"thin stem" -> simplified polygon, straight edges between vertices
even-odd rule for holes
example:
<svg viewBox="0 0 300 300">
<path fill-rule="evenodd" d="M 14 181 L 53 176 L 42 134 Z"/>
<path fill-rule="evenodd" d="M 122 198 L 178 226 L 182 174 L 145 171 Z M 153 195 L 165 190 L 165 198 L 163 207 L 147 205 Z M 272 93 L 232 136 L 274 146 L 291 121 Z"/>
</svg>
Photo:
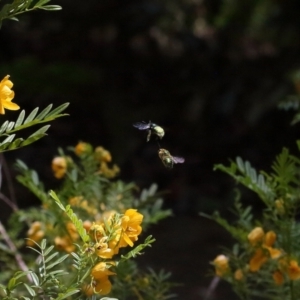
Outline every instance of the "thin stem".
<svg viewBox="0 0 300 300">
<path fill-rule="evenodd" d="M 296 300 L 294 291 L 294 287 L 293 280 L 290 280 L 290 288 L 291 300 Z"/>
<path fill-rule="evenodd" d="M 14 212 L 18 211 L 18 206 L 14 203 L 7 197 L 4 194 L 0 193 L 0 199 L 10 207 Z"/>
<path fill-rule="evenodd" d="M 0 154 L 0 163 L 2 167 L 3 165 L 3 169 L 4 177 L 6 178 L 8 190 L 9 192 L 9 201 L 13 203 L 15 207 L 17 207 L 17 203 L 15 195 L 15 192 L 13 184 L 10 170 L 7 165 L 6 161 L 3 154 L 1 152 Z"/>
<path fill-rule="evenodd" d="M 23 260 L 21 255 L 19 254 L 17 249 L 15 245 L 12 241 L 7 233 L 6 229 L 4 227 L 0 221 L 0 232 L 3 238 L 10 249 L 14 254 L 15 258 L 16 261 L 19 267 L 22 271 L 26 272 L 29 270 L 27 266 Z M 31 277 L 30 274 L 27 274 L 27 279 L 28 277 L 29 282 L 33 282 Z"/>
</svg>

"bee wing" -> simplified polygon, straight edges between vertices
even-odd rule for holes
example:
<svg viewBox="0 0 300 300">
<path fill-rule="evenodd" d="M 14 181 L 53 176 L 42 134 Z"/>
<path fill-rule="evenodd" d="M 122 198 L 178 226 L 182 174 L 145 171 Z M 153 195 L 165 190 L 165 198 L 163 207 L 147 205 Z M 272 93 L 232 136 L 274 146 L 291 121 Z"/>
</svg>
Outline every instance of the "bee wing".
<svg viewBox="0 0 300 300">
<path fill-rule="evenodd" d="M 148 123 L 142 122 L 138 122 L 133 124 L 134 127 L 139 129 L 140 130 L 145 130 L 150 128 L 150 125 Z"/>
<path fill-rule="evenodd" d="M 177 157 L 173 156 L 172 159 L 175 164 L 180 163 L 184 163 L 185 159 L 181 157 Z"/>
</svg>

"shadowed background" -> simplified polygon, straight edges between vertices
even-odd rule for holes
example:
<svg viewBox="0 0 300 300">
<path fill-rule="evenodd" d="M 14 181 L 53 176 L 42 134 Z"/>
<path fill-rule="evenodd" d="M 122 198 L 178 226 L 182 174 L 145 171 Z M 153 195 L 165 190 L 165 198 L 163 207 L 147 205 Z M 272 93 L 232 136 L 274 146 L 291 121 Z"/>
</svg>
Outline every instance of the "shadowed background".
<svg viewBox="0 0 300 300">
<path fill-rule="evenodd" d="M 299 138 L 298 127 L 289 126 L 293 113 L 277 109 L 278 102 L 297 92 L 290 75 L 299 68 L 300 58 L 300 3 L 296 0 L 275 1 L 259 0 L 250 2 L 218 0 L 130 0 L 109 0 L 69 1 L 63 0 L 52 4 L 60 4 L 64 10 L 56 12 L 34 12 L 20 17 L 20 22 L 5 21 L 0 32 L 0 74 L 2 78 L 9 73 L 16 93 L 15 101 L 28 112 L 37 106 L 44 109 L 50 102 L 56 106 L 70 101 L 69 116 L 54 121 L 47 137 L 29 147 L 7 154 L 8 163 L 12 164 L 17 156 L 38 171 L 49 189 L 57 186 L 50 169 L 51 160 L 57 152 L 57 148 L 76 144 L 80 140 L 103 146 L 111 151 L 114 160 L 121 168 L 121 179 L 135 182 L 143 189 L 155 181 L 161 190 L 167 190 L 165 206 L 174 210 L 174 216 L 149 229 L 158 242 L 139 259 L 142 266 L 163 269 L 173 272 L 173 281 L 184 283 L 175 290 L 180 299 L 202 299 L 211 279 L 209 262 L 221 251 L 220 245 L 230 245 L 231 239 L 219 226 L 199 216 L 199 212 L 211 213 L 217 209 L 230 218 L 228 208 L 233 202 L 234 182 L 224 174 L 212 171 L 215 163 L 228 163 L 229 158 L 240 156 L 258 169 L 269 170 L 271 161 L 284 145 L 296 151 L 295 139 Z M 157 145 L 153 140 L 146 144 L 146 133 L 133 128 L 132 122 L 152 120 L 165 128 L 166 134 L 160 144 L 174 155 L 186 157 L 185 164 L 176 166 L 172 171 L 165 170 L 157 155 Z M 38 204 L 36 199 L 17 184 L 16 193 L 20 208 Z M 213 299 L 234 298 L 225 284 L 219 284 Z M 250 192 L 244 191 L 242 200 L 260 210 L 260 203 Z M 1 204 L 1 220 L 10 211 Z M 5 115 L 11 120 L 16 117 L 12 111 Z"/>
</svg>

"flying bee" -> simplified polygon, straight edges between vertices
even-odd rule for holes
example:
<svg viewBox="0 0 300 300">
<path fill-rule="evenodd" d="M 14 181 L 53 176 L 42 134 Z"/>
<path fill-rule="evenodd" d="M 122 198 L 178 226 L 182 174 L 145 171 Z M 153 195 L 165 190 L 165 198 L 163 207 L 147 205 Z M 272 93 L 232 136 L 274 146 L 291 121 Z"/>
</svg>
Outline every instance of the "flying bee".
<svg viewBox="0 0 300 300">
<path fill-rule="evenodd" d="M 160 148 L 162 149 L 159 149 L 158 154 L 163 163 L 165 167 L 170 169 L 173 168 L 174 162 L 175 164 L 180 163 L 184 163 L 185 159 L 181 157 L 178 157 L 172 156 L 168 150 L 164 149 Z"/>
<path fill-rule="evenodd" d="M 140 130 L 147 130 L 148 132 L 147 138 L 147 142 L 150 140 L 151 136 L 151 134 L 153 134 L 157 135 L 161 140 L 165 133 L 163 128 L 156 124 L 149 121 L 149 123 L 142 121 L 143 122 L 138 122 L 133 124 L 134 127 L 139 129 Z"/>
</svg>

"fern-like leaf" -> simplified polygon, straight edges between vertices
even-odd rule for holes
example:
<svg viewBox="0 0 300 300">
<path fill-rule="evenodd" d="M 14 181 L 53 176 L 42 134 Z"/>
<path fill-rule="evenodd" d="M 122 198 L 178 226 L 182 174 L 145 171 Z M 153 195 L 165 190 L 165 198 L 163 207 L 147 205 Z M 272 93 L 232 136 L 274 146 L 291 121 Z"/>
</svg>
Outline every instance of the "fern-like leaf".
<svg viewBox="0 0 300 300">
<path fill-rule="evenodd" d="M 87 243 L 88 242 L 90 238 L 85 229 L 83 226 L 82 220 L 78 219 L 76 215 L 68 204 L 65 208 L 64 206 L 59 199 L 54 191 L 50 191 L 50 196 L 54 199 L 56 203 L 67 215 L 70 219 L 74 225 L 83 242 Z"/>
</svg>

